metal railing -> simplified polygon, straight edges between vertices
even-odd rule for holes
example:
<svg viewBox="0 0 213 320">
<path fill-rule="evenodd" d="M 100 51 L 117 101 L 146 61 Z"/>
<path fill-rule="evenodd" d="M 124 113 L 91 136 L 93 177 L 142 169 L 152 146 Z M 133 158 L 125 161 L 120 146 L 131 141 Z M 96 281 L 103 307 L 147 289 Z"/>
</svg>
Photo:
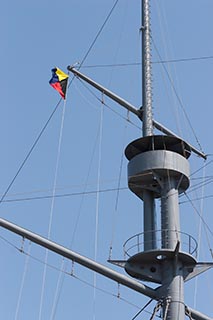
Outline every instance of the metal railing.
<svg viewBox="0 0 213 320">
<path fill-rule="evenodd" d="M 166 230 L 148 231 L 148 233 L 155 233 L 156 241 L 156 247 L 152 250 L 165 250 L 169 249 L 168 243 L 174 242 L 174 248 L 176 247 L 177 241 L 181 239 L 181 247 L 180 251 L 185 252 L 195 257 L 197 256 L 197 247 L 198 249 L 197 241 L 190 235 L 186 233 L 174 230 L 170 230 Z M 139 233 L 131 237 L 124 243 L 123 248 L 124 252 L 124 256 L 130 257 L 138 253 L 144 252 L 144 234 L 146 233 L 142 232 L 144 233 Z M 168 236 L 171 236 L 172 234 L 172 239 Z M 146 243 L 147 245 L 147 240 Z"/>
</svg>

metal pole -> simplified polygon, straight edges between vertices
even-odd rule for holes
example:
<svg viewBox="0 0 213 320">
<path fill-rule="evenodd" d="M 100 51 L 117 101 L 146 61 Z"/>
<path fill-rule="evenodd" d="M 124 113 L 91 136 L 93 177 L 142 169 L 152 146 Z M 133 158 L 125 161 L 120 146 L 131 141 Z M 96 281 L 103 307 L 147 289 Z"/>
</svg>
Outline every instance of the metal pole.
<svg viewBox="0 0 213 320">
<path fill-rule="evenodd" d="M 139 109 L 138 109 L 130 103 L 124 99 L 120 97 L 113 92 L 109 90 L 103 86 L 93 80 L 72 67 L 73 66 L 68 66 L 67 69 L 75 75 L 81 79 L 85 81 L 104 94 L 132 113 L 139 117 L 142 122 L 143 120 L 143 112 Z M 173 132 L 154 119 L 152 119 L 153 125 L 156 129 L 167 135 L 169 135 L 182 139 L 177 135 Z M 189 143 L 187 142 L 193 152 L 195 153 L 206 160 L 207 159 L 207 155 L 197 149 Z"/>
<path fill-rule="evenodd" d="M 150 41 L 151 43 L 150 24 L 150 17 L 149 0 L 142 0 L 141 4 L 142 14 L 142 24 L 141 28 L 142 36 L 142 95 L 143 117 L 143 136 L 152 136 L 153 134 L 152 104 L 152 85 L 151 62 L 151 48 Z M 156 237 L 155 233 L 156 225 L 155 200 L 152 192 L 147 190 L 143 191 L 144 212 L 143 217 L 144 215 L 144 249 L 145 251 L 153 249 L 156 247 Z"/>
<path fill-rule="evenodd" d="M 142 0 L 141 4 L 142 10 L 142 25 L 141 29 L 142 33 L 142 91 L 143 95 L 142 98 L 143 104 L 142 102 L 143 108 L 143 136 L 149 136 L 153 135 L 152 109 L 152 85 L 151 62 L 151 43 L 150 20 L 150 11 L 149 0 Z"/>
<path fill-rule="evenodd" d="M 134 280 L 111 269 L 104 266 L 99 263 L 81 255 L 62 246 L 32 232 L 14 224 L 4 219 L 0 219 L 0 226 L 5 228 L 23 237 L 28 239 L 33 242 L 54 252 L 64 257 L 76 262 L 81 265 L 117 282 L 125 286 L 154 299 L 158 299 L 158 293 L 153 289 Z"/>
<path fill-rule="evenodd" d="M 170 249 L 174 251 L 177 246 L 179 252 L 180 236 L 179 208 L 178 199 L 178 194 L 177 183 L 172 177 L 168 177 L 163 181 L 163 185 L 161 197 L 161 217 L 162 239 L 162 249 Z M 183 267 L 181 262 L 177 259 L 172 260 L 168 260 L 162 261 L 162 284 L 164 289 L 162 293 L 163 296 L 170 300 L 167 314 L 166 319 L 179 320 L 185 320 L 184 290 Z M 165 315 L 165 305 L 163 308 L 163 312 Z"/>
</svg>

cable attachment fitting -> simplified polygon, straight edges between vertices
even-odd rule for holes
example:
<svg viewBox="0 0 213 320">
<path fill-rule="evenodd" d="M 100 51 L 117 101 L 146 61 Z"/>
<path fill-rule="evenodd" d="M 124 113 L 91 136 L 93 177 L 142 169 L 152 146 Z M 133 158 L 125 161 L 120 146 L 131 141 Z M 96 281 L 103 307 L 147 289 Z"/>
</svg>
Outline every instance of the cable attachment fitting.
<svg viewBox="0 0 213 320">
<path fill-rule="evenodd" d="M 80 64 L 80 62 L 77 62 L 72 65 L 67 66 L 67 70 L 70 71 L 74 68 L 79 66 Z"/>
</svg>

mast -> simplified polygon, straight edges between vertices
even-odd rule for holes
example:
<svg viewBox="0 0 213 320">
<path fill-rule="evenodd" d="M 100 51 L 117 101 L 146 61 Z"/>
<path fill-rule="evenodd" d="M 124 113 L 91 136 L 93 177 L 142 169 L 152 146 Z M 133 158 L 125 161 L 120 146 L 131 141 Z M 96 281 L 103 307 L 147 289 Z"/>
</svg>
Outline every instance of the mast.
<svg viewBox="0 0 213 320">
<path fill-rule="evenodd" d="M 114 261 L 115 265 L 124 267 L 126 272 L 133 278 L 154 283 L 160 286 L 154 289 L 104 266 L 90 259 L 57 244 L 3 219 L 0 219 L 0 226 L 9 230 L 42 246 L 106 277 L 118 282 L 135 291 L 143 294 L 157 301 L 163 312 L 162 320 L 184 320 L 186 315 L 195 320 L 210 320 L 210 318 L 186 306 L 184 302 L 184 282 L 194 277 L 213 266 L 209 263 L 203 264 L 203 268 L 195 259 L 197 244 L 195 240 L 189 235 L 180 231 L 178 195 L 186 191 L 189 186 L 189 164 L 188 159 L 192 150 L 196 153 L 205 158 L 206 156 L 174 134 L 152 119 L 152 90 L 151 57 L 150 0 L 141 0 L 142 16 L 142 96 L 143 100 L 142 110 L 136 108 L 124 100 L 69 66 L 69 70 L 133 113 L 143 121 L 143 136 L 129 144 L 125 151 L 126 156 L 129 161 L 128 168 L 128 183 L 130 190 L 136 194 L 144 203 L 144 232 L 135 235 L 125 242 L 124 249 L 127 259 L 120 261 Z M 161 199 L 161 210 L 160 214 L 161 226 L 160 230 L 156 229 L 155 199 Z M 157 128 L 167 135 L 153 135 L 153 125 Z M 197 265 L 199 270 L 196 270 Z"/>
<path fill-rule="evenodd" d="M 142 20 L 142 24 L 141 28 L 142 36 L 142 95 L 143 117 L 143 136 L 153 136 L 153 130 L 152 107 L 152 84 L 151 61 L 151 40 L 150 17 L 150 11 L 149 0 L 141 0 L 141 4 L 142 14 L 141 12 Z"/>
<path fill-rule="evenodd" d="M 151 40 L 150 17 L 150 8 L 148 0 L 141 0 L 141 8 L 142 10 L 141 15 L 142 19 L 141 20 L 142 24 L 141 28 L 142 36 L 142 97 L 143 119 L 143 137 L 149 136 L 153 136 L 153 130 L 152 107 L 152 85 L 151 62 Z M 144 242 L 145 250 L 154 249 L 156 246 L 155 232 L 154 231 L 156 227 L 155 201 L 154 199 L 153 192 L 148 190 L 144 190 L 143 195 L 143 199 L 144 203 L 143 208 L 144 238 Z"/>
<path fill-rule="evenodd" d="M 129 258 L 126 263 L 125 268 L 127 273 L 136 278 L 151 281 L 155 283 L 161 283 L 161 305 L 163 312 L 163 320 L 185 320 L 184 288 L 185 272 L 189 263 L 194 268 L 197 261 L 193 258 L 190 246 L 183 251 L 181 245 L 181 236 L 179 216 L 179 194 L 187 190 L 189 186 L 189 164 L 187 159 L 190 155 L 190 147 L 181 139 L 169 136 L 159 136 L 153 135 L 152 102 L 151 46 L 150 11 L 150 0 L 141 0 L 142 14 L 142 92 L 143 102 L 142 106 L 143 118 L 143 137 L 132 142 L 128 145 L 125 152 L 129 162 L 128 167 L 129 187 L 144 203 L 144 231 L 141 235 L 136 235 L 125 242 L 125 251 Z M 159 238 L 156 228 L 155 198 L 160 198 L 161 204 L 160 221 L 161 219 L 160 244 L 155 240 Z M 188 275 L 192 271 L 188 269 L 187 271 Z M 131 249 L 135 246 L 135 252 Z"/>
<path fill-rule="evenodd" d="M 188 164 L 184 156 L 184 149 L 181 156 L 170 149 L 171 145 L 179 144 L 180 150 L 182 141 L 171 141 L 171 144 L 162 137 L 157 139 L 153 134 L 152 103 L 152 85 L 151 62 L 151 39 L 150 16 L 150 0 L 141 0 L 142 16 L 142 89 L 143 131 L 143 138 L 137 141 L 139 151 L 134 152 L 130 156 L 130 151 L 136 144 L 135 140 L 127 147 L 126 154 L 129 161 L 129 186 L 132 191 L 144 201 L 144 231 L 143 236 L 144 246 L 143 251 L 138 252 L 129 258 L 126 265 L 126 271 L 133 276 L 138 277 L 138 273 L 141 274 L 141 279 L 145 279 L 151 276 L 151 273 L 160 275 L 162 286 L 162 297 L 163 319 L 184 320 L 185 316 L 184 298 L 183 289 L 184 285 L 183 274 L 183 262 L 179 261 L 180 239 L 179 207 L 178 200 L 179 189 L 184 179 L 186 189 L 189 184 L 189 171 Z M 155 250 L 157 246 L 156 241 L 156 228 L 155 197 L 161 199 L 161 246 L 160 250 Z M 145 272 L 138 272 L 139 267 L 148 268 Z M 164 144 L 164 148 L 170 151 L 162 150 L 162 144 Z M 169 256 L 173 250 L 173 259 Z M 172 173 L 175 168 L 176 176 Z M 177 161 L 180 166 L 176 166 Z M 152 251 L 156 251 L 154 255 Z"/>
</svg>

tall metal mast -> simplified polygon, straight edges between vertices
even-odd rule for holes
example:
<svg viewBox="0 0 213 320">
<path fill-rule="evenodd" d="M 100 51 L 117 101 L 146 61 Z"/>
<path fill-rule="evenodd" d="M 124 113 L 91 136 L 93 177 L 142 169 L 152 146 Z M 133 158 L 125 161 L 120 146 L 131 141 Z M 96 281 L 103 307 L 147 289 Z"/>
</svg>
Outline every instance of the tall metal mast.
<svg viewBox="0 0 213 320">
<path fill-rule="evenodd" d="M 160 124 L 152 119 L 152 91 L 150 11 L 149 0 L 141 0 L 142 16 L 142 97 L 143 102 L 142 109 L 137 109 L 126 101 L 69 66 L 68 70 L 89 83 L 97 89 L 139 117 L 143 122 L 143 136 L 129 144 L 125 151 L 126 156 L 129 161 L 128 168 L 128 187 L 144 202 L 144 232 L 137 234 L 126 241 L 124 245 L 124 251 L 126 255 L 126 260 L 113 262 L 117 265 L 122 266 L 131 277 L 142 280 L 152 282 L 159 285 L 156 289 L 153 289 L 81 255 L 3 219 L 0 219 L 0 226 L 20 235 L 50 250 L 120 283 L 157 301 L 163 312 L 162 320 L 184 320 L 186 313 L 191 319 L 200 320 L 210 320 L 210 318 L 186 306 L 184 302 L 184 282 L 211 268 L 213 263 L 198 263 L 194 257 L 197 247 L 196 241 L 189 235 L 180 231 L 178 196 L 189 188 L 189 164 L 188 159 L 192 150 L 205 159 L 206 155 L 187 143 Z M 161 230 L 156 230 L 155 198 L 161 200 Z M 153 125 L 159 130 L 168 135 L 153 135 Z"/>
<path fill-rule="evenodd" d="M 143 117 L 143 136 L 149 136 L 153 135 L 153 130 L 152 107 L 152 84 L 151 61 L 151 40 L 150 17 L 150 11 L 149 0 L 142 0 L 141 5 L 142 13 L 141 11 L 142 20 L 142 24 L 141 28 L 142 34 L 142 95 Z"/>
<path fill-rule="evenodd" d="M 143 251 L 138 250 L 130 257 L 125 266 L 126 270 L 130 275 L 145 280 L 150 278 L 154 283 L 159 281 L 162 285 L 162 297 L 163 319 L 184 320 L 185 316 L 184 297 L 183 291 L 184 283 L 184 268 L 188 258 L 192 264 L 195 263 L 190 254 L 181 253 L 181 247 L 178 197 L 179 193 L 186 190 L 189 185 L 189 168 L 187 159 L 189 148 L 183 141 L 167 136 L 153 136 L 152 101 L 151 47 L 150 12 L 150 5 L 149 0 L 141 0 L 142 14 L 142 94 L 143 102 L 142 106 L 143 116 L 143 138 L 134 141 L 126 148 L 126 156 L 130 161 L 128 166 L 129 182 L 129 186 L 132 191 L 144 201 L 144 216 Z M 155 198 L 161 198 L 161 247 L 157 250 L 156 235 Z"/>
<path fill-rule="evenodd" d="M 141 20 L 142 24 L 141 28 L 142 36 L 142 97 L 143 119 L 143 136 L 152 136 L 153 134 L 152 104 L 152 84 L 151 61 L 151 40 L 150 17 L 150 8 L 148 0 L 141 0 L 141 8 L 142 10 L 141 15 L 142 19 Z M 155 206 L 155 202 L 153 192 L 149 190 L 144 190 L 143 195 L 143 199 L 144 203 L 143 207 L 144 212 L 143 216 L 144 226 L 144 242 L 145 250 L 154 249 L 156 246 L 155 232 L 151 232 L 156 228 Z"/>
<path fill-rule="evenodd" d="M 181 156 L 171 150 L 170 146 L 178 144 L 181 151 L 181 141 L 174 140 L 168 143 L 167 138 L 153 136 L 152 101 L 151 48 L 150 9 L 150 0 L 141 0 L 142 15 L 142 94 L 143 102 L 142 106 L 143 114 L 143 138 L 137 141 L 139 150 L 130 155 L 130 150 L 135 146 L 136 142 L 134 141 L 127 147 L 126 154 L 129 161 L 129 183 L 131 190 L 142 199 L 144 203 L 144 251 L 138 252 L 130 258 L 126 266 L 126 271 L 133 275 L 138 276 L 138 268 L 145 265 L 149 270 L 141 273 L 141 279 L 150 276 L 150 272 L 157 273 L 161 276 L 163 305 L 163 319 L 184 320 L 185 314 L 183 291 L 183 263 L 179 261 L 178 257 L 180 248 L 180 229 L 179 218 L 178 197 L 179 189 L 183 180 L 185 180 L 185 187 L 188 187 L 188 164 L 184 156 L 184 149 Z M 155 197 L 161 197 L 161 233 L 162 241 L 160 250 L 156 252 L 156 228 L 155 205 Z M 173 250 L 175 259 L 171 259 L 170 255 Z M 176 176 L 172 173 L 175 168 Z M 178 161 L 179 167 L 175 166 Z M 156 260 L 160 260 L 161 264 Z M 183 149 L 187 148 L 185 145 Z"/>
</svg>

